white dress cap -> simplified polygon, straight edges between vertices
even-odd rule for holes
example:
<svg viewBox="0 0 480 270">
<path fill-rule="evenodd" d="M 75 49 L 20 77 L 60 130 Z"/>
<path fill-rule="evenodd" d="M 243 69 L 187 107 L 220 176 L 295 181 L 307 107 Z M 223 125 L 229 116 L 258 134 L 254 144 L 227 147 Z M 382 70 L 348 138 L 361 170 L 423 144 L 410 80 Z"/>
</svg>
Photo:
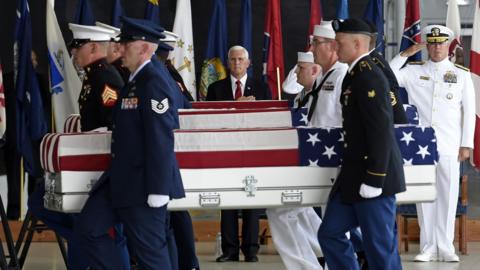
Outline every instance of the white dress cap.
<svg viewBox="0 0 480 270">
<path fill-rule="evenodd" d="M 110 41 L 111 36 L 114 34 L 114 31 L 103 27 L 95 26 L 80 25 L 71 23 L 69 23 L 69 27 L 73 34 L 73 38 L 76 39 L 94 41 Z"/>
<path fill-rule="evenodd" d="M 179 37 L 177 34 L 169 31 L 163 31 L 165 32 L 161 32 L 165 35 L 165 38 L 161 39 L 162 42 L 171 42 L 173 43 L 177 41 Z"/>
<path fill-rule="evenodd" d="M 98 21 L 95 22 L 96 26 L 102 27 L 106 29 L 114 31 L 114 32 L 111 37 L 113 39 L 115 39 L 121 32 L 120 28 L 115 27 Z"/>
<path fill-rule="evenodd" d="M 297 62 L 303 62 L 310 63 L 314 63 L 314 58 L 312 52 L 298 52 L 297 55 L 298 55 L 298 59 Z"/>
<path fill-rule="evenodd" d="M 332 27 L 332 22 L 330 21 L 323 21 L 319 24 L 321 25 L 314 25 L 314 27 L 313 36 L 322 37 L 330 39 L 335 39 L 335 32 Z"/>
</svg>

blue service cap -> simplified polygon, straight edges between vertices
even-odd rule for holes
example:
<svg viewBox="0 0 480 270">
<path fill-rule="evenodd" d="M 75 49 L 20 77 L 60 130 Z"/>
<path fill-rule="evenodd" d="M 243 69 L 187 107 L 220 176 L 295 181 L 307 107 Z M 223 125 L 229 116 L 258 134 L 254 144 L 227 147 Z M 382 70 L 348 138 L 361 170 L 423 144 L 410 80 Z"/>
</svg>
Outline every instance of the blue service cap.
<svg viewBox="0 0 480 270">
<path fill-rule="evenodd" d="M 141 40 L 157 44 L 161 41 L 159 40 L 166 37 L 163 33 L 163 28 L 159 26 L 155 26 L 155 24 L 148 20 L 130 18 L 128 17 L 122 16 L 121 19 L 123 23 L 119 37 L 121 42 L 126 42 L 130 41 Z"/>
<path fill-rule="evenodd" d="M 162 41 L 158 44 L 157 52 L 160 51 L 171 51 L 175 49 L 171 46 Z"/>
</svg>

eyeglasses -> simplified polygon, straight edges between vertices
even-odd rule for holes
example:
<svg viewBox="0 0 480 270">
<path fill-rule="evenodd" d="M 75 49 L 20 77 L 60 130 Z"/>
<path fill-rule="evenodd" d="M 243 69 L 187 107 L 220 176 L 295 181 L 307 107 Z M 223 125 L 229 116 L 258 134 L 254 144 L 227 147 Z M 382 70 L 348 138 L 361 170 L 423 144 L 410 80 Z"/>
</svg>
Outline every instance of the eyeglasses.
<svg viewBox="0 0 480 270">
<path fill-rule="evenodd" d="M 326 40 L 321 40 L 313 39 L 310 43 L 310 45 L 314 46 L 318 46 L 318 45 L 326 43 L 330 43 L 332 41 Z"/>
</svg>

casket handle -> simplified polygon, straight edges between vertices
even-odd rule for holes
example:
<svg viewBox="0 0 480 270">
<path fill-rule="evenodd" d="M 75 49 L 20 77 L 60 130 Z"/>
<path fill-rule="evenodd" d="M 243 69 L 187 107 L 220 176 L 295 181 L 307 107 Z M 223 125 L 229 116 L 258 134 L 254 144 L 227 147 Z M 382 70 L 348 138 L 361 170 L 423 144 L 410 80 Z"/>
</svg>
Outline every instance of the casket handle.
<svg viewBox="0 0 480 270">
<path fill-rule="evenodd" d="M 298 190 L 288 190 L 283 192 L 282 191 L 281 200 L 282 204 L 287 205 L 298 205 L 302 203 L 303 199 L 303 192 L 302 192 Z"/>
<path fill-rule="evenodd" d="M 201 207 L 216 207 L 220 206 L 221 201 L 220 194 L 218 193 L 200 193 L 199 196 L 199 203 Z"/>
</svg>

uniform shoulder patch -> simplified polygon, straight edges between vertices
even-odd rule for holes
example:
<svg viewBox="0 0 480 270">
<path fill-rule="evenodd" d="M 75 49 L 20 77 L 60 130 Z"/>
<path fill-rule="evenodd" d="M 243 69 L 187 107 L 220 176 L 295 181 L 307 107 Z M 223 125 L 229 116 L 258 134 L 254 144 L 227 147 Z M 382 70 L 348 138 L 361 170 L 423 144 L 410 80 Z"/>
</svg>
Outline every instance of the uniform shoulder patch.
<svg viewBox="0 0 480 270">
<path fill-rule="evenodd" d="M 426 62 L 422 61 L 411 61 L 406 64 L 410 65 L 422 65 Z"/>
<path fill-rule="evenodd" d="M 118 98 L 118 95 L 116 90 L 108 85 L 105 85 L 104 89 L 101 96 L 102 96 L 102 101 L 103 105 L 107 107 L 111 107 L 114 106 Z"/>
<path fill-rule="evenodd" d="M 470 69 L 458 64 L 453 64 L 458 68 L 464 70 L 468 72 L 470 72 Z"/>
<path fill-rule="evenodd" d="M 166 112 L 169 108 L 168 98 L 165 98 L 161 101 L 160 102 L 154 99 L 151 99 L 151 106 L 153 111 L 158 114 L 162 114 Z"/>
</svg>

